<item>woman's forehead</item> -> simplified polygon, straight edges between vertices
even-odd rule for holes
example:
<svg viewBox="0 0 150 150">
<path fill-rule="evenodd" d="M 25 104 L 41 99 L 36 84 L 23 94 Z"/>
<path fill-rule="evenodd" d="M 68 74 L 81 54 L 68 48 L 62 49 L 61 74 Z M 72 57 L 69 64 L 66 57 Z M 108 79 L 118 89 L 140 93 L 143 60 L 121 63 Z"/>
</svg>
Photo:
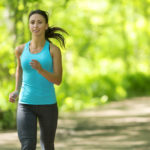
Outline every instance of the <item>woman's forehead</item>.
<svg viewBox="0 0 150 150">
<path fill-rule="evenodd" d="M 32 17 L 31 15 L 29 20 L 45 20 L 45 19 L 42 15 L 38 14 L 33 14 Z"/>
</svg>

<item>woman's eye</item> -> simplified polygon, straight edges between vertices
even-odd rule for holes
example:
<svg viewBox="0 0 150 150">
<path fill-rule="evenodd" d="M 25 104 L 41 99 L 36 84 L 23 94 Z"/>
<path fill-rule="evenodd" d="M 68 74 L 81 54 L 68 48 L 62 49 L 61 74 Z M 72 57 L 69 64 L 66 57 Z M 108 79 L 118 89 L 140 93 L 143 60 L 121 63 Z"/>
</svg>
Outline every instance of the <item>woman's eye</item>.
<svg viewBox="0 0 150 150">
<path fill-rule="evenodd" d="M 34 20 L 33 22 L 30 22 L 32 25 L 35 24 Z M 40 21 L 36 23 L 38 23 L 38 24 L 42 24 L 42 22 Z"/>
</svg>

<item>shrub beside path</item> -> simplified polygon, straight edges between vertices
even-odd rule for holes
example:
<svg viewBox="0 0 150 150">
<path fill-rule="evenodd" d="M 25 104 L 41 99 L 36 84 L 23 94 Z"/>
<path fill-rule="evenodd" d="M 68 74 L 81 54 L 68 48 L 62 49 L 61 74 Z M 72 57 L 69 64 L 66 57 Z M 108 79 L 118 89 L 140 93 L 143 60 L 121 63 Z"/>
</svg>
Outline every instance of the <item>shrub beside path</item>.
<svg viewBox="0 0 150 150">
<path fill-rule="evenodd" d="M 137 97 L 137 98 L 122 100 L 124 101 L 112 102 L 105 105 L 75 113 L 59 113 L 59 118 L 57 131 L 55 143 L 56 150 L 150 150 L 150 97 Z M 20 143 L 19 143 L 16 131 L 8 131 L 6 132 L 0 132 L 0 150 L 20 150 Z M 40 150 L 39 137 L 39 130 L 38 135 L 37 150 Z"/>
</svg>

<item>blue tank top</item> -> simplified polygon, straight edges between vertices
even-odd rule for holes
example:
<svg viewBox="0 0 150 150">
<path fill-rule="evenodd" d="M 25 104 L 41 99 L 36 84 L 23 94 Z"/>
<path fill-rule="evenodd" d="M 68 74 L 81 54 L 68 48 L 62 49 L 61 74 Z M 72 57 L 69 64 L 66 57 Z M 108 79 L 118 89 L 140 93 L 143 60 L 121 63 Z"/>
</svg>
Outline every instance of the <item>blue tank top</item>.
<svg viewBox="0 0 150 150">
<path fill-rule="evenodd" d="M 41 105 L 52 104 L 56 103 L 56 98 L 54 84 L 48 80 L 40 74 L 36 70 L 31 67 L 30 63 L 32 60 L 33 59 L 37 60 L 41 65 L 43 69 L 47 70 L 49 72 L 53 72 L 53 63 L 52 58 L 49 49 L 50 43 L 46 40 L 44 47 L 39 53 L 33 54 L 30 52 L 29 47 L 30 41 L 26 43 L 23 51 L 20 57 L 22 69 L 23 70 L 22 79 L 22 84 L 19 96 L 19 103 L 35 105 Z"/>
</svg>

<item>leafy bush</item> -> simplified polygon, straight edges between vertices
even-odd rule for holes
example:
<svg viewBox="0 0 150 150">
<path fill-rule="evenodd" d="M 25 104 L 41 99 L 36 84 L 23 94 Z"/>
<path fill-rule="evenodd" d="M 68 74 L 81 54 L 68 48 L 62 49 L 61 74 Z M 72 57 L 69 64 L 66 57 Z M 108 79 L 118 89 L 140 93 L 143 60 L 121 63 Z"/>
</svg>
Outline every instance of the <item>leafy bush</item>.
<svg viewBox="0 0 150 150">
<path fill-rule="evenodd" d="M 126 96 L 130 97 L 137 96 L 150 95 L 150 75 L 147 75 L 143 73 L 139 72 L 131 74 L 126 74 L 124 75 L 122 85 L 125 89 L 128 95 Z"/>
</svg>

